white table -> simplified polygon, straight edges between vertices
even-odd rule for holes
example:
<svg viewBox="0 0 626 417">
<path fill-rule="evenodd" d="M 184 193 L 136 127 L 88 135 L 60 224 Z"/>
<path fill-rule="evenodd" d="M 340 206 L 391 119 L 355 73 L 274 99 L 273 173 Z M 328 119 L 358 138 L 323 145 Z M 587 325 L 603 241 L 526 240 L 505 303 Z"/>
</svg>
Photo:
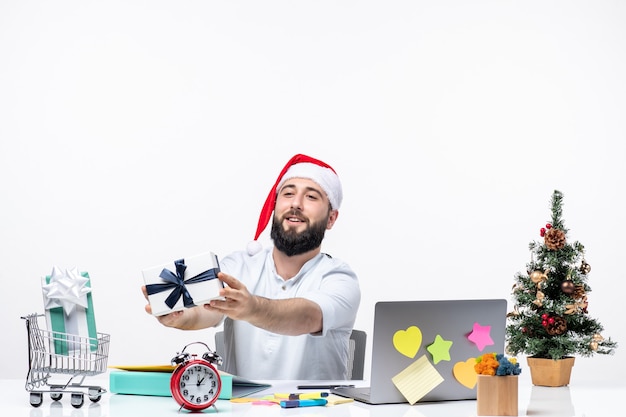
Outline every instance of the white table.
<svg viewBox="0 0 626 417">
<path fill-rule="evenodd" d="M 5 417 L 102 417 L 109 416 L 113 417 L 172 416 L 188 414 L 184 411 L 179 414 L 177 405 L 172 398 L 122 395 L 105 393 L 99 402 L 93 403 L 85 397 L 85 403 L 80 409 L 70 406 L 69 395 L 57 402 L 52 401 L 46 393 L 41 407 L 32 407 L 29 402 L 29 394 L 24 387 L 25 380 L 5 379 L 0 381 L 0 416 Z M 546 416 L 624 416 L 623 403 L 626 393 L 626 383 L 614 384 L 604 384 L 584 381 L 581 375 L 567 387 L 552 388 L 532 386 L 529 375 L 521 374 L 519 384 L 519 415 Z M 225 400 L 219 400 L 216 405 L 218 415 L 259 417 L 272 416 L 292 416 L 380 417 L 448 417 L 476 415 L 476 401 L 458 401 L 434 403 L 382 405 L 371 406 L 357 402 L 326 407 L 309 407 L 294 409 L 283 409 L 276 405 L 270 406 L 232 403 Z M 279 392 L 294 392 L 301 381 L 268 381 L 273 387 L 254 395 L 258 396 Z M 108 390 L 108 374 L 85 379 L 85 383 L 101 386 Z M 211 408 L 202 413 L 216 415 L 216 410 Z M 356 381 L 356 386 L 367 385 L 366 381 Z"/>
</svg>

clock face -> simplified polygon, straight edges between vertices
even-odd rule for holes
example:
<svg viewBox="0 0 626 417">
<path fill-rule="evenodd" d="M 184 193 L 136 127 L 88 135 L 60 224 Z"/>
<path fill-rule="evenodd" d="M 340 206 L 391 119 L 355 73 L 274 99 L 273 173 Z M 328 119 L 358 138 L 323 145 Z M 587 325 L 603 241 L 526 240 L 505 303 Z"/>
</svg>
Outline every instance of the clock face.
<svg viewBox="0 0 626 417">
<path fill-rule="evenodd" d="M 174 399 L 182 406 L 190 410 L 200 410 L 211 406 L 218 398 L 221 388 L 221 381 L 218 372 L 207 362 L 203 360 L 194 360 L 182 365 L 173 372 L 171 383 L 171 389 Z"/>
</svg>

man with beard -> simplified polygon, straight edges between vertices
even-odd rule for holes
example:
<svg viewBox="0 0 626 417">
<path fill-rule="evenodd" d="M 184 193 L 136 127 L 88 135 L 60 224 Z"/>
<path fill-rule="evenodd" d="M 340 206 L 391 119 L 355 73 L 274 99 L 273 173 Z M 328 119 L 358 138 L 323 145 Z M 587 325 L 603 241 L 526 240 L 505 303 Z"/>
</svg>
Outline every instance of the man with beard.
<svg viewBox="0 0 626 417">
<path fill-rule="evenodd" d="M 247 251 L 236 252 L 220 260 L 220 272 L 217 277 L 226 284 L 221 293 L 225 300 L 214 300 L 207 304 L 157 317 L 166 326 L 189 330 L 208 328 L 224 323 L 225 352 L 219 352 L 224 358 L 223 370 L 245 378 L 267 380 L 275 379 L 296 380 L 342 380 L 347 378 L 348 343 L 360 301 L 360 289 L 356 275 L 346 263 L 321 252 L 321 244 L 326 230 L 330 230 L 337 219 L 342 197 L 342 186 L 334 169 L 325 163 L 309 156 L 297 154 L 285 165 L 269 194 L 261 212 L 254 241 L 248 247 Z M 256 241 L 272 218 L 271 237 L 274 244 L 272 248 L 261 249 Z M 152 312 L 148 304 L 145 311 Z"/>
</svg>

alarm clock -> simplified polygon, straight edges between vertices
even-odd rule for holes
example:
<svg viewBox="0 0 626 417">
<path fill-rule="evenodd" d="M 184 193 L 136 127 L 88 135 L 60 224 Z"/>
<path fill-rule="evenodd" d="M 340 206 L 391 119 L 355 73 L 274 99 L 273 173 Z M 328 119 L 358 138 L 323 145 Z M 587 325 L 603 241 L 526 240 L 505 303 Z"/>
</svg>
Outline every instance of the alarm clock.
<svg viewBox="0 0 626 417">
<path fill-rule="evenodd" d="M 207 408 L 213 405 L 218 398 L 221 390 L 221 378 L 214 364 L 218 366 L 222 364 L 222 359 L 217 353 L 213 351 L 203 342 L 194 342 L 185 346 L 182 351 L 175 356 L 171 361 L 172 365 L 176 365 L 171 377 L 170 388 L 173 397 L 177 403 L 181 406 L 179 410 L 183 408 L 192 411 L 199 411 Z M 208 350 L 199 358 L 194 354 L 186 353 L 185 350 L 193 344 L 198 344 L 203 345 Z"/>
</svg>

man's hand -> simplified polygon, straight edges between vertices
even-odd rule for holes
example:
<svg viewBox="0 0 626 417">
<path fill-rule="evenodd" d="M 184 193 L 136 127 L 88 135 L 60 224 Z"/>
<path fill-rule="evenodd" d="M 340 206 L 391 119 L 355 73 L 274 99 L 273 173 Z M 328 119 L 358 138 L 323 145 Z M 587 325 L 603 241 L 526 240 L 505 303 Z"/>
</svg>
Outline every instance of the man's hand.
<svg viewBox="0 0 626 417">
<path fill-rule="evenodd" d="M 257 297 L 253 296 L 243 284 L 235 278 L 222 272 L 218 272 L 218 278 L 228 286 L 220 289 L 220 295 L 225 300 L 212 300 L 209 304 L 205 304 L 205 307 L 210 310 L 216 311 L 229 317 L 235 320 L 239 320 L 252 321 L 258 301 Z"/>
<path fill-rule="evenodd" d="M 199 307 L 187 308 L 183 310 L 172 312 L 168 314 L 156 317 L 159 322 L 165 326 L 185 330 L 197 330 L 215 326 L 221 321 L 222 315 L 218 313 L 208 311 L 198 306 Z M 152 310 L 149 303 L 145 305 L 145 311 L 150 314 L 152 314 Z M 147 290 L 145 286 L 142 286 L 142 292 L 147 301 L 148 299 Z"/>
</svg>

